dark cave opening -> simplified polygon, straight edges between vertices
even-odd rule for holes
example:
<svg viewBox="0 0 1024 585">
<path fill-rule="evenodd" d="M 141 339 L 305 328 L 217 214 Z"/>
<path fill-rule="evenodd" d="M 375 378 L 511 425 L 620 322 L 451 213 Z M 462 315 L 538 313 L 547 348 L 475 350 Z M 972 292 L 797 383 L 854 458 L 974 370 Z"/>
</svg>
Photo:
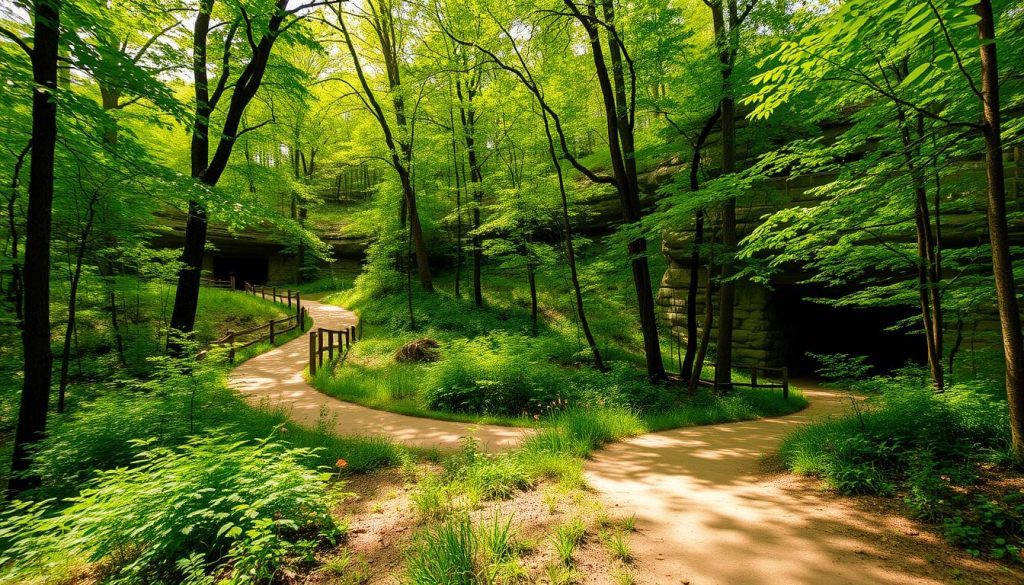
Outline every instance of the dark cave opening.
<svg viewBox="0 0 1024 585">
<path fill-rule="evenodd" d="M 913 308 L 904 306 L 860 308 L 854 307 L 839 307 L 808 300 L 815 298 L 839 298 L 843 292 L 835 289 L 809 285 L 779 286 L 772 295 L 782 325 L 785 342 L 785 362 L 793 373 L 800 375 L 812 375 L 821 365 L 807 354 L 834 354 L 841 353 L 853 356 L 865 355 L 873 367 L 872 374 L 886 373 L 912 362 L 916 364 L 925 364 L 927 354 L 922 334 L 903 330 L 895 331 L 889 329 L 902 320 L 918 314 Z"/>
<path fill-rule="evenodd" d="M 213 263 L 214 278 L 221 280 L 226 280 L 234 276 L 236 281 L 235 289 L 243 289 L 245 282 L 258 285 L 267 283 L 269 271 L 269 259 L 265 257 L 241 257 L 229 256 L 227 257 L 215 257 Z"/>
</svg>

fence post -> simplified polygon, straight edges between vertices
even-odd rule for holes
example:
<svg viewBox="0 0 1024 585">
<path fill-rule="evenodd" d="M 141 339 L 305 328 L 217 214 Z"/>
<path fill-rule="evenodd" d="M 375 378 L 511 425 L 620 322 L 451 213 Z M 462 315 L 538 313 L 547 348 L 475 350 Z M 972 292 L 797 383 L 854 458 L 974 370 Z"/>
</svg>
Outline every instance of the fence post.
<svg viewBox="0 0 1024 585">
<path fill-rule="evenodd" d="M 233 291 L 236 287 L 236 278 L 234 275 L 230 275 L 232 276 L 229 276 L 229 281 L 230 287 Z"/>
<path fill-rule="evenodd" d="M 333 360 L 334 350 L 334 336 L 335 332 L 330 330 L 328 332 L 328 360 Z"/>
<path fill-rule="evenodd" d="M 275 340 L 275 323 L 272 317 L 269 321 L 269 341 L 273 347 Z"/>
<path fill-rule="evenodd" d="M 235 351 L 234 347 L 235 335 L 233 331 L 229 330 L 228 333 L 229 355 L 228 353 L 229 363 L 233 364 L 235 359 Z"/>
<path fill-rule="evenodd" d="M 296 303 L 296 312 L 300 319 L 304 317 L 303 311 L 301 305 L 301 291 L 296 291 L 296 297 L 295 295 Z"/>
<path fill-rule="evenodd" d="M 300 331 L 305 331 L 305 326 L 306 308 L 300 308 L 298 315 L 299 325 Z"/>
<path fill-rule="evenodd" d="M 322 366 L 323 362 L 323 329 L 318 327 L 317 334 L 317 351 L 318 365 Z"/>
<path fill-rule="evenodd" d="M 317 358 L 317 339 L 316 332 L 310 330 L 309 335 L 309 372 L 311 377 L 316 375 L 317 365 L 316 356 Z"/>
<path fill-rule="evenodd" d="M 287 291 L 287 304 L 290 309 L 292 306 L 292 292 L 289 288 Z"/>
<path fill-rule="evenodd" d="M 755 365 L 752 369 L 751 381 L 752 387 L 752 388 L 756 388 L 758 384 L 758 369 Z"/>
<path fill-rule="evenodd" d="M 787 365 L 782 367 L 783 387 L 783 398 L 788 400 L 789 394 L 789 386 L 788 369 Z"/>
<path fill-rule="evenodd" d="M 341 351 L 347 347 L 351 347 L 350 334 L 349 330 L 345 329 L 339 333 L 344 336 L 344 344 L 340 348 Z"/>
<path fill-rule="evenodd" d="M 356 340 L 356 327 L 355 325 L 351 325 L 349 326 L 350 338 L 350 339 L 353 344 Z"/>
<path fill-rule="evenodd" d="M 277 302 L 277 294 L 276 287 L 275 285 L 272 289 L 272 300 L 273 302 Z"/>
<path fill-rule="evenodd" d="M 264 301 L 266 298 L 266 287 L 267 286 L 263 285 L 261 287 L 261 294 Z"/>
</svg>

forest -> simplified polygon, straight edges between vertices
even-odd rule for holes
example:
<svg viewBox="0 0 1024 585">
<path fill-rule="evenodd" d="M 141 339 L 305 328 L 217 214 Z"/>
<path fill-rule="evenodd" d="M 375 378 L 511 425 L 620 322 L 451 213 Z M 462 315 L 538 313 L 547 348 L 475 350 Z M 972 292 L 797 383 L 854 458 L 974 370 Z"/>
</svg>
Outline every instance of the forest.
<svg viewBox="0 0 1024 585">
<path fill-rule="evenodd" d="M 0 584 L 619 584 L 1024 583 L 1024 342 L 1020 289 L 1024 282 L 1024 6 L 1012 0 L 5 0 L 0 3 L 0 163 Z"/>
</svg>

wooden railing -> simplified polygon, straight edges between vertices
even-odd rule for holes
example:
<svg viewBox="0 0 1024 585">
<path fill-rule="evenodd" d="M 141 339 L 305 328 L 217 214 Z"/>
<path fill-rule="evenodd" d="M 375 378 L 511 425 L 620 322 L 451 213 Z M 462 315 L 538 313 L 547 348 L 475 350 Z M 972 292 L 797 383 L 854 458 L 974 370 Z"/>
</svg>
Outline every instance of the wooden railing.
<svg viewBox="0 0 1024 585">
<path fill-rule="evenodd" d="M 236 285 L 236 280 L 234 276 L 231 276 L 227 279 L 221 279 L 202 277 L 200 279 L 200 285 L 215 288 L 235 289 Z"/>
<path fill-rule="evenodd" d="M 340 357 L 346 353 L 353 343 L 357 340 L 358 326 L 354 324 L 340 330 L 321 328 L 309 332 L 309 376 L 315 376 L 318 368 L 322 368 L 325 362 L 324 356 L 326 352 L 328 364 L 334 359 L 335 349 Z"/>
<path fill-rule="evenodd" d="M 234 363 L 236 351 L 263 341 L 269 341 L 273 346 L 277 335 L 299 328 L 304 331 L 308 309 L 302 307 L 293 315 L 279 319 L 272 319 L 265 323 L 240 331 L 233 331 L 229 330 L 225 336 L 212 342 L 212 346 L 228 347 L 228 361 Z"/>
<path fill-rule="evenodd" d="M 734 366 L 734 370 L 744 371 L 745 370 L 750 371 L 750 382 L 731 382 L 730 387 L 737 387 L 764 388 L 769 389 L 777 388 L 782 389 L 782 394 L 783 398 L 788 400 L 789 394 L 789 386 L 788 367 Z M 713 387 L 716 391 L 720 389 L 717 380 L 707 380 L 701 379 L 700 384 Z M 770 374 L 779 374 L 771 377 L 778 381 L 762 382 L 763 378 L 759 377 L 759 373 Z M 717 369 L 717 364 L 711 364 L 711 365 Z"/>
<path fill-rule="evenodd" d="M 285 304 L 289 307 L 301 305 L 301 295 L 300 291 L 293 291 L 289 289 L 279 292 L 276 286 L 270 287 L 263 285 L 255 285 L 245 282 L 244 287 L 245 292 L 253 294 L 255 296 L 260 296 L 265 300 L 269 296 L 271 300 Z"/>
<path fill-rule="evenodd" d="M 276 287 L 270 289 L 270 300 L 286 305 L 293 310 L 291 315 L 280 319 L 270 319 L 265 323 L 240 331 L 228 330 L 225 336 L 210 343 L 210 347 L 227 347 L 229 362 L 234 363 L 236 351 L 266 340 L 273 345 L 278 335 L 298 328 L 304 332 L 309 310 L 301 306 L 301 294 L 297 291 L 287 290 L 285 295 L 278 294 Z M 233 276 L 226 280 L 204 278 L 200 281 L 203 286 L 234 289 L 236 281 Z M 256 286 L 244 281 L 244 292 L 267 298 L 267 286 Z M 199 354 L 200 359 L 204 358 L 208 350 L 204 350 Z"/>
</svg>

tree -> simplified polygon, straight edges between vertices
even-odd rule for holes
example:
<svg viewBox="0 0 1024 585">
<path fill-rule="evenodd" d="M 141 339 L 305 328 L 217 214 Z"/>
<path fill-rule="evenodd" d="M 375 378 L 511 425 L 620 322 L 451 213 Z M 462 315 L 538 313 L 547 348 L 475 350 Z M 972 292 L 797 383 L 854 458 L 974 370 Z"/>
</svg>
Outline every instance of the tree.
<svg viewBox="0 0 1024 585">
<path fill-rule="evenodd" d="M 32 151 L 29 172 L 27 221 L 33 228 L 26 234 L 24 274 L 24 316 L 22 336 L 23 344 L 24 376 L 12 463 L 12 476 L 8 485 L 9 492 L 16 494 L 36 484 L 38 480 L 25 474 L 30 464 L 30 446 L 45 435 L 52 376 L 52 353 L 50 345 L 50 246 L 54 184 L 54 166 L 57 135 L 57 79 L 61 8 L 61 0 L 36 0 L 33 5 L 34 32 L 32 48 L 22 43 L 31 60 L 35 89 L 32 93 Z"/>
<path fill-rule="evenodd" d="M 208 55 L 211 30 L 220 25 L 212 25 L 216 0 L 199 0 L 199 8 L 194 21 L 192 38 L 193 60 L 192 66 L 194 105 L 190 148 L 191 176 L 208 189 L 215 187 L 223 174 L 238 138 L 245 133 L 266 125 L 270 120 L 242 129 L 241 124 L 246 109 L 255 96 L 264 78 L 274 45 L 284 34 L 301 20 L 303 13 L 315 4 L 304 4 L 288 9 L 289 0 L 277 0 L 263 13 L 250 15 L 244 5 L 237 4 L 238 14 L 229 15 L 223 23 L 227 28 L 221 43 L 220 73 L 211 93 L 210 71 Z M 187 334 L 194 328 L 208 223 L 207 211 L 198 197 L 189 200 L 182 256 L 183 266 L 179 275 L 170 327 L 180 334 Z M 240 32 L 250 53 L 238 77 L 231 81 L 233 53 Z M 230 87 L 230 95 L 217 140 L 211 140 L 212 117 Z M 217 146 L 210 157 L 210 146 L 214 142 Z M 173 349 L 177 346 L 172 340 L 168 345 Z"/>
<path fill-rule="evenodd" d="M 588 170 L 583 173 L 592 180 L 613 185 L 618 193 L 623 219 L 627 229 L 634 228 L 642 221 L 642 212 L 637 174 L 635 142 L 636 88 L 637 80 L 627 48 L 616 27 L 614 0 L 602 0 L 603 20 L 598 17 L 596 0 L 587 0 L 584 11 L 572 0 L 563 0 L 569 15 L 582 26 L 587 36 L 603 101 L 608 142 L 613 172 L 613 177 L 598 176 Z M 666 376 L 662 360 L 651 279 L 647 256 L 647 240 L 641 234 L 629 238 L 628 248 L 643 340 L 648 377 L 654 381 L 663 380 Z M 604 55 L 604 43 L 607 42 L 611 69 L 610 74 Z"/>
<path fill-rule="evenodd" d="M 368 13 L 360 15 L 371 27 L 379 43 L 379 48 L 383 55 L 391 91 L 395 119 L 399 134 L 394 131 L 390 121 L 369 83 L 345 19 L 346 12 L 341 8 L 341 1 L 333 5 L 335 21 L 328 24 L 342 33 L 343 41 L 353 65 L 360 89 L 350 85 L 380 127 L 389 153 L 388 161 L 399 177 L 403 194 L 401 218 L 403 222 L 408 220 L 410 235 L 415 253 L 417 270 L 421 286 L 424 290 L 430 292 L 434 291 L 429 263 L 429 255 L 423 233 L 410 166 L 412 155 L 411 139 L 407 135 L 407 121 L 399 69 L 399 45 L 394 11 L 398 8 L 389 0 L 382 0 L 378 2 L 367 1 Z"/>
</svg>

